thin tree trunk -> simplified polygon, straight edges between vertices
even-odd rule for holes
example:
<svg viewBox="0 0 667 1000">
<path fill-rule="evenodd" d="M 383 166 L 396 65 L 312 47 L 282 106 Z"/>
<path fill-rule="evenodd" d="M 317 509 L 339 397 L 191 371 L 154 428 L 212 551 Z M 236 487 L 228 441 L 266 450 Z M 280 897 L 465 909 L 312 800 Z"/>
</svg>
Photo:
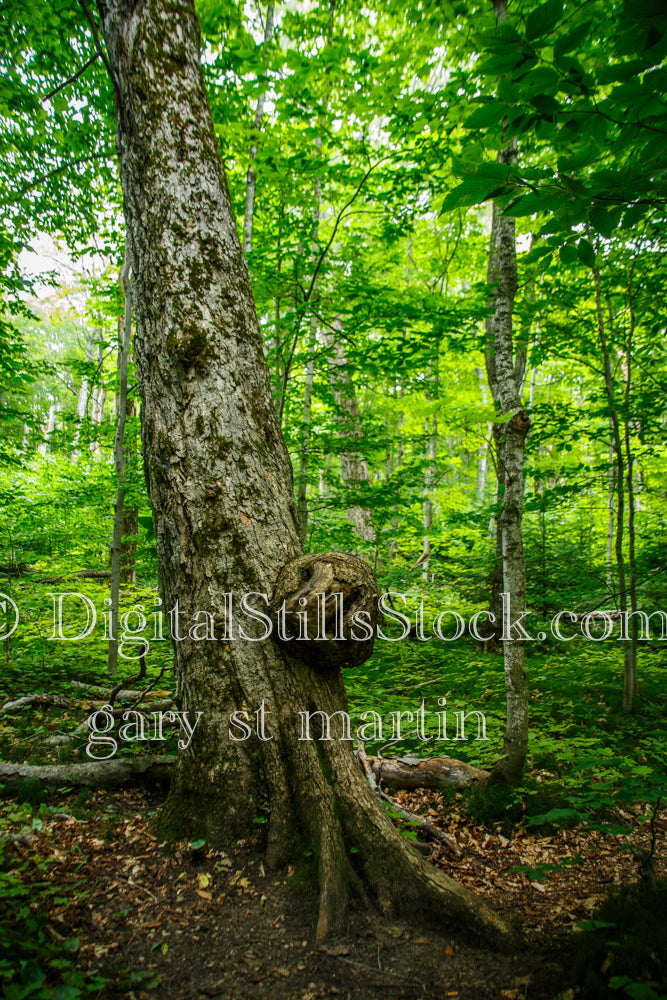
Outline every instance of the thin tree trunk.
<svg viewBox="0 0 667 1000">
<path fill-rule="evenodd" d="M 602 306 L 600 270 L 596 265 L 593 270 L 596 298 L 596 311 L 599 337 L 603 361 L 605 390 L 609 407 L 615 458 L 616 480 L 615 486 L 616 500 L 616 520 L 615 553 L 619 591 L 618 608 L 622 615 L 627 611 L 626 569 L 624 551 L 625 495 L 625 466 L 618 410 L 615 397 L 612 365 L 606 333 Z M 624 678 L 623 705 L 624 711 L 631 711 L 632 707 L 635 670 L 633 666 L 632 647 L 632 639 L 623 641 L 624 665 Z"/>
<path fill-rule="evenodd" d="M 317 343 L 317 319 L 314 313 L 310 320 L 310 329 L 304 387 L 302 430 L 297 487 L 297 512 L 302 543 L 306 545 L 308 526 L 308 503 L 307 492 L 310 451 L 312 402 L 315 365 L 315 354 Z M 313 241 L 312 254 L 314 268 L 316 262 L 319 243 L 320 206 L 321 202 L 321 181 L 318 176 L 315 183 L 315 203 L 313 211 Z M 318 281 L 316 275 L 310 295 L 316 302 Z M 317 144 L 321 146 L 321 139 Z"/>
<path fill-rule="evenodd" d="M 524 446 L 531 421 L 521 403 L 520 389 L 525 371 L 525 351 L 521 348 L 514 359 L 512 317 L 517 284 L 517 268 L 514 218 L 502 216 L 494 202 L 491 247 L 488 280 L 496 286 L 494 312 L 487 328 L 487 369 L 490 374 L 490 387 L 496 404 L 499 408 L 504 422 L 495 425 L 498 471 L 504 470 L 502 508 L 498 524 L 501 538 L 503 591 L 505 605 L 501 614 L 507 717 L 502 756 L 493 770 L 493 778 L 515 785 L 521 780 L 528 747 L 528 691 L 525 667 L 525 641 L 512 628 L 525 611 L 526 591 L 526 574 L 522 535 Z M 498 156 L 499 161 L 511 164 L 517 163 L 517 141 L 511 137 L 507 146 Z M 507 0 L 494 0 L 494 9 L 498 23 L 507 19 Z M 492 359 L 488 354 L 492 344 Z"/>
<path fill-rule="evenodd" d="M 252 236 L 257 175 L 254 167 L 254 163 L 258 150 L 258 136 L 262 126 L 266 93 L 262 92 L 257 101 L 254 122 L 254 131 L 249 153 L 249 162 L 247 174 L 245 200 L 243 234 L 243 250 L 246 255 L 252 251 Z M 267 8 L 264 36 L 264 46 L 268 44 L 273 34 L 275 5 L 272 1 Z"/>
<path fill-rule="evenodd" d="M 122 337 L 119 344 L 119 380 L 118 413 L 114 449 L 114 461 L 117 483 L 111 551 L 110 610 L 111 625 L 108 649 L 107 672 L 112 677 L 116 675 L 118 663 L 118 628 L 124 505 L 126 461 L 124 445 L 124 436 L 127 408 L 127 373 L 131 334 L 131 318 L 132 314 L 130 277 L 131 259 L 128 244 L 126 239 L 125 257 L 121 275 L 121 281 L 124 294 L 124 312 L 122 330 Z"/>
<path fill-rule="evenodd" d="M 106 395 L 106 389 L 97 380 L 93 387 L 91 397 L 92 409 L 91 418 L 91 435 L 92 439 L 89 446 L 90 451 L 98 456 L 101 451 L 99 436 L 99 429 L 103 420 Z M 101 341 L 101 331 L 98 339 L 97 356 L 97 368 L 96 379 L 101 378 L 104 350 Z"/>
<path fill-rule="evenodd" d="M 403 461 L 403 429 L 404 415 L 403 410 L 399 410 L 397 414 L 396 447 L 396 460 L 395 467 L 397 471 L 402 467 Z M 392 534 L 388 557 L 388 563 L 391 564 L 396 554 L 398 543 L 397 533 L 399 525 L 398 506 L 394 505 L 391 522 Z M 404 391 L 403 386 L 400 390 L 400 398 L 403 399 Z"/>
<path fill-rule="evenodd" d="M 606 549 L 606 576 L 607 588 L 610 596 L 614 593 L 613 563 L 614 545 L 615 501 L 615 457 L 612 422 L 610 418 L 609 423 L 609 433 L 607 483 L 608 509 L 607 544 Z"/>
<path fill-rule="evenodd" d="M 488 467 L 488 458 L 489 446 L 487 440 L 477 451 L 477 461 L 475 495 L 475 501 L 478 506 L 483 504 L 486 490 L 486 486 Z M 486 407 L 488 401 L 483 369 L 475 368 L 474 373 L 478 380 L 483 402 Z M 487 436 L 492 434 L 493 424 L 486 424 Z"/>
<path fill-rule="evenodd" d="M 37 451 L 43 456 L 45 455 L 50 442 L 51 437 L 55 429 L 57 407 L 57 403 L 52 403 L 49 408 L 49 412 L 43 434 L 43 440 L 38 446 Z"/>
<path fill-rule="evenodd" d="M 342 338 L 342 321 L 337 317 L 332 325 L 335 332 L 331 334 L 322 333 L 324 342 L 331 353 L 329 358 L 330 370 L 330 383 L 336 405 L 340 439 L 345 442 L 345 449 L 340 452 L 340 475 L 343 484 L 352 489 L 358 489 L 361 484 L 371 484 L 371 479 L 367 464 L 362 453 L 354 447 L 364 438 L 359 408 L 353 382 L 349 372 L 346 353 Z M 365 541 L 375 541 L 375 532 L 371 510 L 358 504 L 352 504 L 347 511 L 347 518 L 354 526 L 355 531 L 359 538 Z"/>
<path fill-rule="evenodd" d="M 307 491 L 311 436 L 312 402 L 315 362 L 315 353 L 317 342 L 317 322 L 314 315 L 311 319 L 311 327 L 305 376 L 302 427 L 302 438 L 300 448 L 297 499 L 297 511 L 301 541 L 305 544 L 307 540 L 308 528 L 308 502 Z"/>
<path fill-rule="evenodd" d="M 121 562 L 120 573 L 122 582 L 131 583 L 136 582 L 136 568 L 135 564 L 138 532 L 138 508 L 136 504 L 128 506 L 125 497 L 123 506 L 121 554 Z M 136 434 L 132 424 L 130 433 L 128 433 L 127 424 L 134 420 L 136 413 L 135 399 L 127 398 L 126 403 L 126 427 L 124 438 L 124 453 L 126 484 L 128 477 L 128 469 L 134 466 L 136 459 L 137 445 Z"/>
<path fill-rule="evenodd" d="M 83 376 L 77 401 L 76 422 L 76 429 L 74 437 L 73 446 L 76 452 L 80 437 L 82 428 L 87 416 L 90 393 L 90 383 L 88 372 L 93 362 L 96 353 L 95 348 L 98 341 L 101 335 L 101 329 L 95 328 L 86 342 L 86 374 Z"/>
<path fill-rule="evenodd" d="M 99 0 L 117 108 L 117 144 L 132 262 L 136 360 L 142 404 L 144 457 L 155 525 L 161 593 L 165 609 L 173 608 L 182 640 L 175 643 L 175 668 L 179 706 L 199 722 L 187 750 L 179 756 L 161 823 L 184 835 L 196 829 L 212 843 L 247 837 L 268 800 L 268 859 L 274 863 L 290 856 L 299 842 L 313 845 L 321 888 L 317 938 L 344 924 L 349 886 L 365 884 L 385 912 L 471 929 L 488 941 L 507 941 L 507 926 L 481 899 L 429 865 L 408 846 L 379 805 L 346 739 L 299 740 L 298 713 L 314 708 L 330 714 L 346 709 L 342 672 L 309 665 L 273 639 L 244 641 L 225 611 L 231 593 L 237 610 L 242 593 L 272 594 L 281 568 L 301 554 L 289 458 L 276 413 L 245 261 L 236 230 L 199 61 L 199 29 L 191 0 Z M 247 709 L 261 732 L 240 741 L 230 729 L 230 713 Z M 190 627 L 194 615 L 209 610 L 218 641 L 198 641 Z M 262 705 L 267 725 L 262 733 Z"/>
<path fill-rule="evenodd" d="M 626 373 L 624 407 L 624 434 L 628 511 L 627 529 L 628 533 L 628 588 L 632 618 L 630 637 L 629 662 L 626 663 L 626 671 L 629 675 L 626 682 L 630 690 L 630 702 L 638 693 L 637 659 L 638 627 L 636 581 L 637 575 L 635 545 L 635 506 L 634 465 L 630 434 L 631 430 L 630 406 L 632 382 L 633 341 L 635 321 L 631 272 L 629 277 L 628 288 L 629 321 L 626 350 Z"/>
</svg>

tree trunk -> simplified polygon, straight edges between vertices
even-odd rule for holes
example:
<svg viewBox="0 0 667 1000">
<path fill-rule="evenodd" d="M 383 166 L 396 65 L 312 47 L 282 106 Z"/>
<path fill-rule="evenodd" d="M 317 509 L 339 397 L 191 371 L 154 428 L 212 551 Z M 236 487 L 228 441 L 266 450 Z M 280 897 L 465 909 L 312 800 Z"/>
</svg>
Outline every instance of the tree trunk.
<svg viewBox="0 0 667 1000">
<path fill-rule="evenodd" d="M 76 423 L 76 429 L 74 437 L 73 446 L 75 453 L 78 445 L 82 429 L 87 417 L 90 388 L 89 372 L 92 366 L 96 352 L 96 346 L 101 337 L 101 330 L 98 328 L 94 328 L 86 343 L 86 374 L 83 376 L 77 402 Z"/>
<path fill-rule="evenodd" d="M 43 434 L 43 439 L 38 446 L 37 450 L 42 456 L 46 455 L 47 449 L 50 443 L 51 437 L 55 429 L 56 417 L 57 410 L 58 408 L 56 403 L 52 403 L 49 408 L 49 412 Z"/>
<path fill-rule="evenodd" d="M 129 278 L 131 265 L 129 248 L 126 241 L 125 257 L 121 275 L 121 279 L 124 295 L 124 312 L 122 330 L 119 347 L 119 386 L 117 423 L 114 444 L 114 460 L 117 482 L 111 551 L 110 611 L 111 617 L 110 637 L 108 647 L 107 673 L 112 677 L 116 675 L 118 662 L 118 629 L 124 504 L 126 488 L 125 480 L 126 460 L 124 444 L 124 436 L 127 408 L 127 375 L 131 333 L 131 287 Z"/>
<path fill-rule="evenodd" d="M 305 545 L 307 541 L 308 519 L 308 499 L 307 494 L 309 461 L 310 457 L 312 403 L 315 366 L 315 353 L 317 345 L 317 317 L 313 314 L 310 320 L 310 326 L 304 388 L 302 431 L 299 460 L 299 468 L 297 484 L 297 511 L 301 541 Z M 316 264 L 319 241 L 319 233 L 321 194 L 321 181 L 318 176 L 315 183 L 315 203 L 313 211 L 313 268 Z M 315 275 L 310 295 L 317 301 L 317 290 L 318 286 L 317 275 Z M 321 140 L 316 140 L 316 145 L 321 146 Z"/>
<path fill-rule="evenodd" d="M 104 417 L 104 408 L 106 397 L 106 388 L 97 381 L 92 389 L 91 398 L 91 440 L 89 446 L 89 450 L 96 455 L 100 455 L 101 449 L 99 438 L 99 429 Z M 102 369 L 104 358 L 104 349 L 102 343 L 98 341 L 97 352 L 97 364 L 96 379 L 101 379 L 102 375 Z"/>
<path fill-rule="evenodd" d="M 436 417 L 434 413 L 433 418 L 433 432 L 430 431 L 430 421 L 428 417 L 425 418 L 425 454 L 424 477 L 424 498 L 422 506 L 423 526 L 423 546 L 421 559 L 422 565 L 422 579 L 427 583 L 430 578 L 430 559 L 431 551 L 430 538 L 433 510 L 431 494 L 433 483 L 434 442 L 436 438 Z"/>
<path fill-rule="evenodd" d="M 122 786 L 134 780 L 169 781 L 174 757 L 170 755 L 143 755 L 130 757 L 118 757 L 114 759 L 56 765 L 30 765 L 0 762 L 0 780 L 5 788 L 14 790 L 27 780 L 36 781 L 47 787 L 80 786 L 93 788 Z"/>
<path fill-rule="evenodd" d="M 619 414 L 615 396 L 612 364 L 602 308 L 600 271 L 597 266 L 592 269 L 596 295 L 596 312 L 600 345 L 602 354 L 605 390 L 609 407 L 610 419 L 615 460 L 616 481 L 615 485 L 616 503 L 616 513 L 615 558 L 617 568 L 619 593 L 618 609 L 623 616 L 627 611 L 626 568 L 624 550 L 625 504 L 625 485 L 624 478 L 625 466 Z M 636 652 L 631 636 L 623 641 L 624 669 L 623 710 L 629 712 L 632 708 L 636 676 Z"/>
<path fill-rule="evenodd" d="M 627 522 L 628 540 L 628 592 L 632 621 L 629 646 L 629 661 L 626 665 L 626 671 L 629 675 L 627 682 L 631 692 L 631 701 L 638 693 L 637 657 L 638 635 L 638 607 L 636 582 L 637 578 L 635 516 L 636 511 L 634 477 L 634 457 L 631 444 L 631 424 L 630 407 L 632 383 L 633 340 L 634 336 L 635 321 L 631 272 L 629 277 L 628 288 L 629 322 L 626 349 L 626 373 L 624 407 L 624 440 L 627 477 L 628 518 Z"/>
<path fill-rule="evenodd" d="M 326 346 L 332 353 L 329 360 L 331 389 L 336 403 L 340 438 L 345 441 L 347 446 L 340 454 L 340 473 L 343 484 L 357 490 L 362 483 L 370 484 L 371 479 L 367 464 L 362 453 L 355 449 L 363 437 L 363 431 L 358 403 L 353 382 L 349 372 L 345 348 L 342 338 L 342 321 L 338 318 L 333 322 L 334 334 L 323 334 L 323 339 Z M 372 511 L 358 504 L 354 504 L 347 509 L 347 519 L 352 523 L 359 538 L 365 541 L 375 541 Z"/>
<path fill-rule="evenodd" d="M 262 92 L 257 101 L 254 122 L 254 131 L 249 153 L 249 163 L 247 172 L 245 202 L 243 236 L 243 250 L 246 255 L 252 251 L 252 237 L 257 174 L 254 168 L 254 163 L 258 150 L 258 135 L 262 126 L 266 93 Z M 272 1 L 268 6 L 266 16 L 264 36 L 265 47 L 273 35 L 275 5 Z"/>
<path fill-rule="evenodd" d="M 514 358 L 512 319 L 514 300 L 517 288 L 517 268 L 514 218 L 502 216 L 494 202 L 488 279 L 495 287 L 494 311 L 487 323 L 487 369 L 493 397 L 502 417 L 502 422 L 494 426 L 499 474 L 504 465 L 502 508 L 498 523 L 502 553 L 503 606 L 500 620 L 496 606 L 496 625 L 502 620 L 502 630 L 507 717 L 502 756 L 493 770 L 493 778 L 515 785 L 521 780 L 528 747 L 528 692 L 525 667 L 525 646 L 519 630 L 513 631 L 514 623 L 525 611 L 526 575 L 522 536 L 524 447 L 530 421 L 521 401 L 521 388 L 525 371 L 525 351 L 521 348 Z M 517 159 L 516 139 L 510 138 L 507 146 L 498 156 L 499 161 L 514 164 Z M 507 0 L 494 0 L 494 9 L 498 23 L 507 19 Z"/>
<path fill-rule="evenodd" d="M 188 750 L 180 755 L 161 821 L 173 831 L 199 833 L 221 843 L 251 834 L 255 817 L 269 806 L 267 856 L 272 863 L 290 856 L 298 843 L 312 843 L 319 862 L 320 904 L 317 938 L 344 922 L 348 885 L 366 883 L 384 911 L 469 927 L 488 940 L 506 940 L 507 926 L 483 901 L 416 857 L 379 807 L 346 739 L 299 740 L 297 713 L 315 709 L 331 714 L 345 709 L 346 699 L 341 670 L 320 670 L 298 659 L 272 639 L 258 642 L 240 638 L 224 611 L 229 593 L 238 612 L 240 596 L 251 591 L 271 596 L 279 570 L 301 553 L 289 458 L 271 397 L 270 382 L 244 258 L 234 222 L 199 62 L 199 31 L 192 0 L 99 0 L 117 108 L 117 144 L 132 262 L 136 360 L 142 401 L 144 458 L 154 518 L 162 599 L 184 638 L 174 643 L 177 695 L 182 711 L 202 713 Z M 229 731 L 230 712 L 247 709 L 260 719 L 263 705 L 268 718 L 265 732 L 237 742 Z M 214 629 L 217 641 L 199 641 L 188 624 L 199 610 L 198 626 Z M 202 625 L 202 611 L 212 614 Z"/>
<path fill-rule="evenodd" d="M 608 514 L 606 560 L 606 580 L 609 596 L 613 596 L 614 588 L 613 565 L 615 509 L 615 459 L 613 429 L 610 418 L 609 423 L 608 468 L 607 473 L 608 503 Z"/>
<path fill-rule="evenodd" d="M 297 490 L 297 507 L 300 536 L 303 544 L 307 544 L 308 524 L 308 497 L 307 493 L 311 438 L 312 402 L 315 362 L 314 358 L 317 342 L 317 322 L 314 315 L 311 319 L 311 326 L 305 375 L 302 425 L 302 437 L 300 446 L 299 467 Z"/>
</svg>

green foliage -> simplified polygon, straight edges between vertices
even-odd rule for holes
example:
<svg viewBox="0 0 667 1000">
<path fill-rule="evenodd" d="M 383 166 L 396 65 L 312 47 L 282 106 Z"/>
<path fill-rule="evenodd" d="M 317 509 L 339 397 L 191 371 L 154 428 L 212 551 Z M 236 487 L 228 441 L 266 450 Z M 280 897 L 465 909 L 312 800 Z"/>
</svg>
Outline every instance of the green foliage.
<svg viewBox="0 0 667 1000">
<path fill-rule="evenodd" d="M 654 1000 L 667 995 L 667 886 L 664 882 L 659 884 L 655 891 L 649 892 L 642 886 L 628 886 L 620 889 L 607 899 L 591 919 L 581 926 L 581 932 L 575 938 L 573 979 L 591 1000 L 608 1000 L 613 997 L 629 997 L 633 1000 Z"/>
<path fill-rule="evenodd" d="M 58 891 L 47 881 L 26 881 L 24 877 L 29 866 L 27 862 L 18 865 L 0 855 L 0 899 L 2 903 L 0 918 L 0 977 L 4 996 L 9 1000 L 23 1000 L 28 996 L 37 1000 L 76 1000 L 104 987 L 108 980 L 98 975 L 85 975 L 77 969 L 76 953 L 80 944 L 76 937 L 60 940 L 52 932 L 49 917 L 51 907 L 68 901 L 58 896 Z M 74 896 L 83 892 L 80 881 L 72 887 Z"/>
</svg>

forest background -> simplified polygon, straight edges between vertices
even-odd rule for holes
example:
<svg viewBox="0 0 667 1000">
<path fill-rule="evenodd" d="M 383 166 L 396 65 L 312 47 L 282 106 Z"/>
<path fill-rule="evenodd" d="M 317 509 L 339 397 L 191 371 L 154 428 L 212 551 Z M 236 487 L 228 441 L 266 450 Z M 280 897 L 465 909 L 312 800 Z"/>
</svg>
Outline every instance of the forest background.
<svg viewBox="0 0 667 1000">
<path fill-rule="evenodd" d="M 667 18 L 660 2 L 510 4 L 288 3 L 259 8 L 202 0 L 198 8 L 209 99 L 261 324 L 277 410 L 292 458 L 299 520 L 307 551 L 356 551 L 373 566 L 382 587 L 413 620 L 422 602 L 427 628 L 445 607 L 464 615 L 497 608 L 502 580 L 503 452 L 507 426 L 519 411 L 528 417 L 521 481 L 525 598 L 532 635 L 547 634 L 525 645 L 529 715 L 527 762 L 511 789 L 472 803 L 490 821 L 520 815 L 539 823 L 609 822 L 608 810 L 621 799 L 644 806 L 647 823 L 665 782 L 664 616 L 633 620 L 621 641 L 622 613 L 667 611 L 665 393 Z M 116 167 L 111 86 L 85 10 L 69 3 L 5 2 L 2 7 L 2 317 L 0 323 L 0 570 L 3 590 L 21 607 L 21 627 L 2 644 L 7 699 L 32 692 L 71 693 L 72 680 L 93 684 L 137 669 L 98 635 L 72 644 L 51 642 L 52 590 L 84 592 L 101 609 L 110 592 L 113 611 L 155 607 L 157 574 L 153 527 L 140 456 L 140 416 L 126 322 L 122 200 Z M 489 742 L 458 742 L 454 756 L 490 770 L 501 753 L 506 722 L 501 643 L 491 629 L 484 644 L 469 639 L 379 643 L 373 660 L 345 678 L 352 710 L 394 711 L 446 697 L 449 710 L 484 711 Z M 4 760 L 36 763 L 84 760 L 82 744 L 52 741 L 84 721 L 45 704 L 38 724 L 10 711 L 1 735 Z M 511 360 L 518 397 L 510 406 L 498 386 L 489 320 L 504 285 L 497 257 L 499 219 L 515 220 L 517 288 L 511 297 Z M 547 622 L 560 610 L 591 614 L 589 638 L 564 622 L 568 642 L 553 637 Z M 146 676 L 168 688 L 169 644 L 151 644 Z M 54 246 L 51 277 L 30 247 Z M 428 755 L 430 746 L 410 739 L 391 749 Z"/>
</svg>

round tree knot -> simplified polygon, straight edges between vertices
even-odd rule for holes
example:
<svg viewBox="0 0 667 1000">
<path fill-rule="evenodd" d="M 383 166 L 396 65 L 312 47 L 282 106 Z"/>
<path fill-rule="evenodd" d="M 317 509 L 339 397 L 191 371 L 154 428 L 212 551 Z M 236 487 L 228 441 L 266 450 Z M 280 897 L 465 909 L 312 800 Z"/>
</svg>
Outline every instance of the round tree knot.
<svg viewBox="0 0 667 1000">
<path fill-rule="evenodd" d="M 528 432 L 530 425 L 530 418 L 526 410 L 520 409 L 513 417 L 511 422 L 514 429 L 519 433 L 525 436 Z"/>
<path fill-rule="evenodd" d="M 372 655 L 377 624 L 381 617 L 378 605 L 379 590 L 372 568 L 357 556 L 347 553 L 332 552 L 300 556 L 287 564 L 279 574 L 271 603 L 271 609 L 275 624 L 274 637 L 292 655 L 320 669 L 327 670 L 359 666 Z"/>
</svg>

